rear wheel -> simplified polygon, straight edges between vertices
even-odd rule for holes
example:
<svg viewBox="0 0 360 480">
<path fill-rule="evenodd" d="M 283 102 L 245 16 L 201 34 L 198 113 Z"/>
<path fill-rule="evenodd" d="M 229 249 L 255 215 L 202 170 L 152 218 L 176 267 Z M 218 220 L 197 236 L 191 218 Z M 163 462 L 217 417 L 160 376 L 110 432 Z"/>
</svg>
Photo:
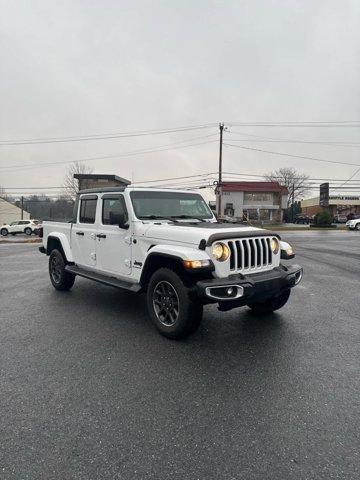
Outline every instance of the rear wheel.
<svg viewBox="0 0 360 480">
<path fill-rule="evenodd" d="M 249 303 L 248 305 L 254 313 L 261 315 L 273 312 L 283 307 L 287 302 L 290 296 L 291 289 L 289 289 L 284 292 L 278 296 L 274 297 L 263 302 Z"/>
<path fill-rule="evenodd" d="M 150 280 L 147 291 L 147 303 L 150 316 L 157 329 L 166 337 L 174 339 L 179 339 L 187 337 L 197 330 L 202 320 L 203 305 L 190 299 L 188 289 L 183 283 L 180 277 L 174 271 L 167 268 L 161 268 L 154 273 Z"/>
<path fill-rule="evenodd" d="M 60 290 L 69 290 L 73 286 L 75 279 L 75 275 L 65 270 L 66 263 L 64 258 L 62 254 L 59 250 L 54 249 L 51 253 L 49 259 L 49 273 L 51 282 L 55 289 Z"/>
<path fill-rule="evenodd" d="M 32 232 L 31 228 L 27 227 L 24 231 L 26 235 L 30 236 L 32 233 Z"/>
<path fill-rule="evenodd" d="M 357 223 L 355 228 L 357 228 L 355 229 L 359 231 L 360 229 L 360 221 L 359 223 Z"/>
<path fill-rule="evenodd" d="M 7 236 L 8 234 L 8 230 L 6 228 L 2 228 L 0 231 L 1 235 L 3 236 Z"/>
</svg>

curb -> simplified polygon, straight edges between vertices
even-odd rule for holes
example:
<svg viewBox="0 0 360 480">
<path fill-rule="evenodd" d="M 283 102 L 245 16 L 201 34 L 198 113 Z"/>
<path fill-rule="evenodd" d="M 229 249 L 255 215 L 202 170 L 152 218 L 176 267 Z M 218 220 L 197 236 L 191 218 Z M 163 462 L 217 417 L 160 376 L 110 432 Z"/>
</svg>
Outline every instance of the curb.
<svg viewBox="0 0 360 480">
<path fill-rule="evenodd" d="M 31 239 L 18 241 L 10 240 L 0 240 L 0 245 L 3 244 L 34 244 L 41 243 L 42 241 L 40 238 L 38 239 Z"/>
</svg>

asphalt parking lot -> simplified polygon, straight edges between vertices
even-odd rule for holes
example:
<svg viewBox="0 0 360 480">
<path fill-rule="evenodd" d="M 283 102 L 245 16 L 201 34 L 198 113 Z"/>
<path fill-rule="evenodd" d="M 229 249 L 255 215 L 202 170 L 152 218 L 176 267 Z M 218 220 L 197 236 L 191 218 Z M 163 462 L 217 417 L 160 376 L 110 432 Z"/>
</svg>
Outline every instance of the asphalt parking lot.
<svg viewBox="0 0 360 480">
<path fill-rule="evenodd" d="M 46 257 L 38 253 L 38 245 L 0 245 L 1 320 L 0 325 L 0 439 L 0 480 L 147 479 L 287 479 L 357 479 L 360 475 L 360 374 L 360 233 L 344 232 L 283 232 L 282 237 L 293 243 L 297 251 L 296 263 L 304 265 L 304 280 L 293 292 L 290 301 L 280 312 L 261 319 L 253 316 L 245 309 L 221 313 L 213 306 L 206 306 L 202 325 L 196 334 L 184 342 L 174 342 L 161 337 L 147 321 L 144 298 L 77 278 L 72 292 L 56 292 L 49 283 Z"/>
</svg>

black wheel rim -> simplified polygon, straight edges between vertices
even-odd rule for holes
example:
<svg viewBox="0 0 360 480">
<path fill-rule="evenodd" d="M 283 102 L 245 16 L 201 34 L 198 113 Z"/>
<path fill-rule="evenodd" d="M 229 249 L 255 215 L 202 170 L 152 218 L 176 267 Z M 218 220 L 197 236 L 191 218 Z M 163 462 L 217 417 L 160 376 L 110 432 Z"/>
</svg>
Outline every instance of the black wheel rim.
<svg viewBox="0 0 360 480">
<path fill-rule="evenodd" d="M 160 281 L 155 287 L 153 293 L 153 305 L 156 316 L 160 323 L 166 326 L 173 326 L 177 322 L 179 315 L 179 299 L 177 293 L 175 289 L 169 282 L 165 281 Z"/>
<path fill-rule="evenodd" d="M 59 258 L 54 256 L 50 260 L 50 273 L 52 278 L 55 283 L 60 283 L 62 270 L 62 266 Z"/>
</svg>

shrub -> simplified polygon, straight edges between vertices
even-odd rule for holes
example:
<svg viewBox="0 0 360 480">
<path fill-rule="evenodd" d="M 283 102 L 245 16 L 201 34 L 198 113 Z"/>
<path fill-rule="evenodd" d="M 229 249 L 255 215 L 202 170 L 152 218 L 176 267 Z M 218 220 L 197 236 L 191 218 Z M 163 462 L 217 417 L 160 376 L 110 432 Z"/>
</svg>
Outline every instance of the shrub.
<svg viewBox="0 0 360 480">
<path fill-rule="evenodd" d="M 332 215 L 327 211 L 322 211 L 324 212 L 319 212 L 319 213 L 315 215 L 314 224 L 320 226 L 327 226 L 331 225 L 332 221 Z"/>
</svg>

